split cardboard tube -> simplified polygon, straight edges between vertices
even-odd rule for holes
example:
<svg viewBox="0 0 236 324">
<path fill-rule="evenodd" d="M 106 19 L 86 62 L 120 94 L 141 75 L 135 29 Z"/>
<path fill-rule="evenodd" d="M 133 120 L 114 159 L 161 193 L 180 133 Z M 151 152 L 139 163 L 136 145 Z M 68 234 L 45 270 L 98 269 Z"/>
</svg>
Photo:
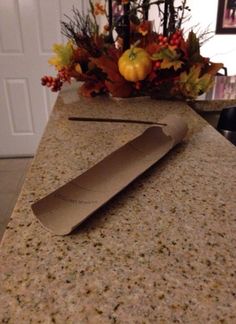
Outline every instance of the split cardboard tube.
<svg viewBox="0 0 236 324">
<path fill-rule="evenodd" d="M 130 183 L 160 159 L 177 144 L 181 142 L 187 132 L 187 125 L 182 118 L 172 115 L 170 115 L 160 121 L 167 125 L 162 127 L 158 126 L 148 127 L 143 133 L 115 151 L 81 175 L 32 205 L 32 210 L 42 225 L 48 230 L 57 235 L 64 235 L 68 234 L 123 189 Z"/>
</svg>

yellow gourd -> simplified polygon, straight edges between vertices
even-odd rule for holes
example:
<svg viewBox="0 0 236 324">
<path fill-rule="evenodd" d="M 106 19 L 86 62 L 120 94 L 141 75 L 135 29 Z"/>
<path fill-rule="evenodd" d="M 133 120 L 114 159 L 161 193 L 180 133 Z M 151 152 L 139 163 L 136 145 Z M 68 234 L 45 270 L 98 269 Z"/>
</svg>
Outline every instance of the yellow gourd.
<svg viewBox="0 0 236 324">
<path fill-rule="evenodd" d="M 131 47 L 131 48 L 125 51 L 120 58 L 118 62 L 118 66 L 120 74 L 128 81 L 135 82 L 139 81 L 144 80 L 151 71 L 152 69 L 152 62 L 149 55 L 144 49 L 137 47 Z"/>
</svg>

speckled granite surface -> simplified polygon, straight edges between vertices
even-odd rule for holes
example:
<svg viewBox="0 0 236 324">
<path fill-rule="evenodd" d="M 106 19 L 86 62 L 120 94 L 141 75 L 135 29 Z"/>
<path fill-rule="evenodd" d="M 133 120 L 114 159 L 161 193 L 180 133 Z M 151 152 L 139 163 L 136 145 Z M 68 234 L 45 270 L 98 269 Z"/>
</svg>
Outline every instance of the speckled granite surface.
<svg viewBox="0 0 236 324">
<path fill-rule="evenodd" d="M 236 323 L 236 228 L 235 209 L 236 149 L 184 103 L 161 102 L 144 99 L 114 101 L 108 98 L 84 99 L 74 103 L 75 94 L 67 92 L 64 98 L 59 98 L 46 130 L 1 244 L 0 261 L 0 323 L 194 323 Z M 31 212 L 30 204 L 80 174 L 108 154 L 143 131 L 145 125 L 109 124 L 67 121 L 67 117 L 72 115 L 156 120 L 173 111 L 187 119 L 190 129 L 186 140 L 89 219 L 70 236 L 62 237 L 54 236 L 44 230 Z"/>
<path fill-rule="evenodd" d="M 233 106 L 236 106 L 236 100 L 234 99 L 230 99 L 232 100 L 209 100 L 199 101 L 201 100 L 189 101 L 190 108 L 191 107 L 197 111 L 202 112 L 218 112 L 222 111 L 222 109 Z"/>
</svg>

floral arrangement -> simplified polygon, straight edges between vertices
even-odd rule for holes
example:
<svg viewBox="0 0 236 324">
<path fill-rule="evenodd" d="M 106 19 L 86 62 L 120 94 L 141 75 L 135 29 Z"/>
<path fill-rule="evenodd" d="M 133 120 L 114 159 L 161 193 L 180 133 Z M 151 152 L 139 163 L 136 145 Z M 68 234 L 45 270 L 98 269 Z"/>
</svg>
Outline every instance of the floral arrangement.
<svg viewBox="0 0 236 324">
<path fill-rule="evenodd" d="M 190 8 L 186 5 L 186 0 L 182 0 L 181 5 L 175 5 L 175 0 L 106 0 L 96 1 L 89 0 L 90 8 L 86 15 L 73 7 L 72 17 L 65 16 L 66 20 L 61 22 L 62 32 L 68 39 L 67 44 L 54 44 L 53 49 L 55 54 L 48 62 L 56 68 L 57 77 L 45 76 L 41 79 L 42 85 L 48 86 L 53 91 L 60 90 L 64 82 L 69 82 L 73 79 L 84 82 L 78 91 L 84 96 L 93 96 L 103 94 L 110 94 L 115 97 L 127 97 L 147 95 L 157 98 L 166 98 L 193 99 L 205 92 L 211 87 L 214 77 L 219 69 L 224 66 L 219 63 L 213 63 L 207 58 L 202 56 L 200 52 L 202 41 L 207 34 L 198 35 L 192 30 L 186 34 L 181 26 L 186 19 L 186 12 L 189 16 Z M 152 6 L 156 6 L 161 31 L 155 32 L 153 22 L 149 20 L 149 11 Z M 97 21 L 101 18 L 106 21 L 102 29 Z"/>
</svg>

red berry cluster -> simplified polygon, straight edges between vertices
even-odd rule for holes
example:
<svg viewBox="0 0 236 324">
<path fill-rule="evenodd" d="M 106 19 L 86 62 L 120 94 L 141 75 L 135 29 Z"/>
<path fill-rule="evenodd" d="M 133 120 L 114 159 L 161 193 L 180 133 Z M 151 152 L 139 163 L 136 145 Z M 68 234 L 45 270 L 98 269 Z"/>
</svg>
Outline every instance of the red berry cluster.
<svg viewBox="0 0 236 324">
<path fill-rule="evenodd" d="M 157 71 L 161 66 L 161 61 L 156 61 L 154 65 L 154 70 Z"/>
<path fill-rule="evenodd" d="M 178 30 L 175 33 L 170 36 L 169 44 L 173 46 L 179 47 L 178 46 L 180 45 L 182 38 L 183 40 L 182 32 Z"/>
<path fill-rule="evenodd" d="M 62 86 L 63 82 L 61 81 L 60 77 L 57 77 L 55 78 L 51 76 L 43 76 L 41 79 L 41 83 L 43 86 L 47 86 L 47 87 L 51 88 L 51 91 L 56 92 L 60 90 Z"/>
<path fill-rule="evenodd" d="M 51 76 L 43 76 L 41 79 L 41 84 L 50 88 L 51 88 L 51 91 L 55 92 L 60 91 L 63 84 L 63 83 L 67 81 L 70 82 L 71 78 L 70 74 L 68 70 L 64 68 L 60 70 L 55 78 Z"/>
<path fill-rule="evenodd" d="M 162 35 L 158 35 L 158 42 L 159 46 L 163 47 L 167 47 L 168 45 L 168 38 Z"/>
<path fill-rule="evenodd" d="M 58 72 L 58 76 L 63 83 L 67 81 L 70 82 L 71 77 L 70 76 L 68 69 L 64 69 L 66 68 L 62 69 Z"/>
</svg>

